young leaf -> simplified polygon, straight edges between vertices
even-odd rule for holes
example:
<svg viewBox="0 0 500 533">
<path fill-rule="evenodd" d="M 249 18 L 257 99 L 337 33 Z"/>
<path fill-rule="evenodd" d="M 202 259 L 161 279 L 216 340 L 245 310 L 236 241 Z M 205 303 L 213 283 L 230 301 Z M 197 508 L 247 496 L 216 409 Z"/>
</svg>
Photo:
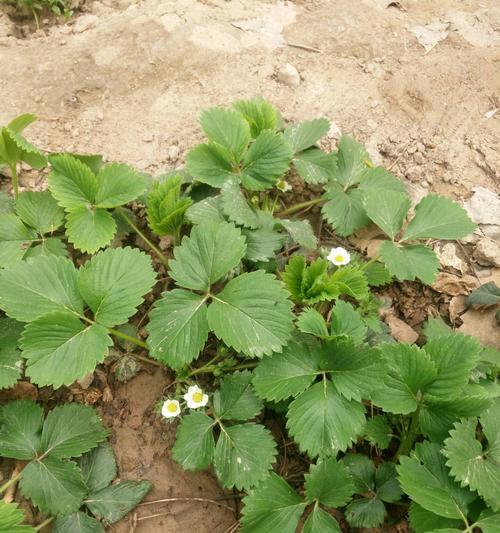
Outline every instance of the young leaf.
<svg viewBox="0 0 500 533">
<path fill-rule="evenodd" d="M 56 457 L 49 456 L 42 460 L 29 463 L 23 471 L 21 480 L 19 484 L 23 496 L 32 500 L 42 513 L 50 515 L 66 515 L 78 511 L 86 495 L 87 491 L 81 472 L 76 463 L 69 461 L 64 461 Z"/>
<path fill-rule="evenodd" d="M 447 197 L 434 194 L 427 194 L 415 208 L 415 215 L 409 224 L 403 236 L 403 240 L 407 241 L 417 239 L 460 239 L 473 232 L 476 226 L 470 219 L 465 210 L 460 206 Z"/>
<path fill-rule="evenodd" d="M 144 177 L 130 166 L 123 164 L 113 163 L 102 167 L 96 178 L 97 182 L 94 205 L 98 208 L 112 208 L 120 206 L 130 202 L 134 200 L 143 193 L 146 188 L 146 183 Z"/>
<path fill-rule="evenodd" d="M 108 244 L 116 233 L 116 223 L 111 213 L 101 208 L 83 207 L 75 207 L 67 214 L 66 233 L 69 241 L 77 248 L 88 253 L 93 253 Z"/>
<path fill-rule="evenodd" d="M 311 465 L 309 473 L 305 475 L 305 491 L 306 497 L 309 502 L 316 501 L 326 506 L 333 508 L 345 506 L 352 496 L 355 491 L 355 487 L 349 470 L 343 462 L 339 462 L 333 457 L 320 462 L 315 465 Z"/>
<path fill-rule="evenodd" d="M 156 275 L 153 269 L 150 257 L 137 249 L 126 247 L 115 249 L 108 249 L 97 254 L 80 269 L 78 277 L 78 287 L 83 298 L 95 315 L 95 320 L 104 326 L 111 327 L 126 322 L 130 316 L 136 312 L 136 308 L 142 303 L 144 295 L 150 291 L 155 282 Z"/>
<path fill-rule="evenodd" d="M 337 295 L 347 295 L 358 300 L 363 300 L 368 298 L 369 292 L 367 281 L 362 271 L 355 267 L 351 266 L 346 266 L 337 269 L 331 276 L 328 283 L 330 292 Z"/>
<path fill-rule="evenodd" d="M 365 161 L 369 161 L 369 157 L 364 147 L 358 143 L 350 136 L 342 135 L 338 145 L 337 168 L 335 172 L 334 179 L 340 183 L 343 187 L 348 187 L 360 182 L 367 167 Z"/>
<path fill-rule="evenodd" d="M 149 481 L 120 481 L 105 488 L 97 492 L 91 493 L 85 501 L 85 503 L 94 516 L 102 521 L 106 525 L 113 524 L 122 518 L 138 505 L 153 486 Z"/>
<path fill-rule="evenodd" d="M 213 419 L 203 413 L 192 410 L 189 414 L 183 417 L 177 430 L 176 439 L 172 452 L 174 460 L 181 465 L 184 470 L 201 470 L 207 468 L 212 462 L 215 449 L 213 430 L 215 423 Z"/>
<path fill-rule="evenodd" d="M 255 486 L 268 476 L 276 455 L 276 445 L 269 430 L 262 425 L 251 423 L 221 427 L 221 433 L 217 442 L 214 455 L 214 467 L 220 483 L 227 488 L 235 487 L 239 490 L 248 489 Z"/>
<path fill-rule="evenodd" d="M 86 325 L 73 315 L 67 312 L 59 312 L 44 314 L 26 326 L 21 338 L 21 347 L 27 363 L 26 373 L 32 381 L 40 386 L 51 385 L 56 388 L 62 385 L 69 385 L 94 370 L 96 365 L 103 362 L 108 353 L 108 349 L 112 344 L 112 340 L 107 333 L 107 329 L 98 324 Z"/>
<path fill-rule="evenodd" d="M 222 209 L 225 215 L 232 221 L 239 225 L 254 229 L 258 228 L 260 224 L 258 216 L 256 212 L 252 208 L 243 194 L 237 181 L 233 179 L 225 182 L 222 187 L 220 196 Z"/>
<path fill-rule="evenodd" d="M 318 532 L 325 533 L 341 533 L 340 526 L 333 516 L 329 514 L 318 506 L 315 506 L 313 510 L 307 518 L 301 533 L 314 533 Z"/>
<path fill-rule="evenodd" d="M 8 388 L 15 384 L 21 376 L 23 364 L 20 352 L 18 349 L 18 342 L 23 326 L 14 320 L 7 318 L 0 318 L 0 389 Z"/>
<path fill-rule="evenodd" d="M 282 275 L 282 278 L 288 290 L 295 301 L 300 301 L 302 298 L 302 284 L 306 268 L 306 260 L 304 256 L 300 255 L 293 255 L 288 262 Z"/>
<path fill-rule="evenodd" d="M 292 161 L 295 168 L 300 177 L 308 184 L 319 184 L 328 182 L 334 175 L 336 167 L 336 156 L 332 153 L 326 153 L 317 148 L 311 148 L 295 155 Z"/>
<path fill-rule="evenodd" d="M 284 134 L 285 141 L 292 147 L 293 153 L 301 152 L 315 145 L 328 131 L 330 127 L 330 122 L 324 118 L 320 118 L 293 125 L 285 129 Z"/>
<path fill-rule="evenodd" d="M 69 515 L 57 517 L 53 524 L 52 533 L 65 533 L 69 532 L 74 533 L 106 533 L 101 523 L 94 518 L 82 512 L 77 512 Z"/>
<path fill-rule="evenodd" d="M 0 455 L 11 458 L 22 460 L 30 460 L 36 458 L 41 448 L 40 439 L 43 422 L 43 409 L 31 400 L 18 400 L 5 404 L 0 411 Z"/>
<path fill-rule="evenodd" d="M 15 209 L 17 214 L 25 224 L 34 229 L 41 234 L 52 233 L 64 224 L 64 211 L 57 203 L 49 191 L 36 192 L 34 191 L 27 191 L 19 194 L 15 203 Z"/>
<path fill-rule="evenodd" d="M 359 402 L 347 400 L 338 394 L 330 381 L 325 380 L 315 384 L 295 399 L 290 405 L 287 416 L 287 426 L 291 435 L 297 442 L 301 451 L 306 452 L 312 457 L 336 455 L 339 451 L 343 451 L 362 433 L 365 422 L 364 408 Z"/>
<path fill-rule="evenodd" d="M 359 312 L 349 303 L 338 299 L 332 311 L 331 334 L 335 336 L 341 336 L 350 337 L 357 344 L 363 343 L 367 333 L 367 328 Z"/>
<path fill-rule="evenodd" d="M 309 221 L 307 220 L 293 220 L 281 219 L 277 222 L 289 233 L 291 239 L 299 245 L 309 250 L 315 249 L 317 245 L 317 239 Z"/>
<path fill-rule="evenodd" d="M 217 282 L 232 269 L 238 265 L 246 251 L 245 239 L 234 225 L 229 223 L 208 223 L 200 226 L 194 226 L 189 237 L 184 237 L 181 245 L 174 249 L 175 259 L 170 261 L 171 275 L 180 286 L 187 288 L 203 291 L 207 291 L 213 283 Z"/>
<path fill-rule="evenodd" d="M 251 491 L 243 499 L 244 509 L 243 507 L 241 521 L 243 533 L 278 533 L 295 533 L 300 518 L 306 506 L 305 502 L 297 495 L 286 481 L 274 473 L 269 476 L 259 487 Z"/>
<path fill-rule="evenodd" d="M 0 499 L 0 532 L 5 533 L 36 533 L 36 530 L 32 526 L 26 525 L 22 525 L 24 518 L 24 514 L 21 510 L 17 508 L 17 504 L 11 503 L 7 503 Z"/>
<path fill-rule="evenodd" d="M 434 251 L 426 246 L 422 245 L 398 246 L 389 241 L 384 241 L 380 247 L 380 253 L 382 258 L 391 274 L 401 281 L 408 280 L 412 281 L 418 278 L 423 282 L 431 285 L 434 281 L 438 272 L 439 265 L 439 261 Z"/>
<path fill-rule="evenodd" d="M 276 128 L 278 120 L 278 112 L 270 103 L 261 98 L 258 97 L 251 100 L 233 102 L 233 106 L 245 119 L 249 124 L 252 138 L 256 138 L 264 129 L 273 130 Z"/>
<path fill-rule="evenodd" d="M 231 280 L 220 293 L 213 297 L 213 301 L 208 310 L 208 320 L 210 327 L 218 338 L 237 351 L 252 357 L 261 357 L 282 349 L 289 339 L 293 326 L 292 304 L 288 299 L 288 293 L 274 276 L 261 271 L 243 274 Z"/>
<path fill-rule="evenodd" d="M 410 199 L 404 194 L 397 192 L 375 189 L 368 189 L 364 194 L 364 207 L 369 218 L 392 240 L 394 240 L 402 225 L 408 211 L 411 205 Z"/>
<path fill-rule="evenodd" d="M 240 371 L 226 376 L 221 383 L 219 390 L 215 391 L 213 398 L 214 413 L 217 418 L 224 420 L 239 420 L 244 421 L 255 417 L 263 408 L 263 403 L 256 395 L 252 383 L 253 374 L 249 371 Z"/>
<path fill-rule="evenodd" d="M 365 211 L 363 204 L 363 193 L 357 189 L 349 189 L 346 193 L 339 183 L 333 182 L 328 185 L 326 195 L 327 202 L 323 205 L 322 210 L 323 216 L 336 232 L 341 236 L 349 236 L 357 230 L 367 225 L 370 221 Z"/>
<path fill-rule="evenodd" d="M 23 258 L 28 248 L 37 237 L 36 232 L 30 228 L 26 227 L 20 219 L 14 213 L 4 213 L 0 215 L 0 268 L 10 267 L 19 261 Z"/>
<path fill-rule="evenodd" d="M 90 493 L 98 491 L 108 486 L 117 476 L 116 462 L 113 450 L 107 442 L 103 442 L 98 446 L 94 448 L 80 457 L 79 464 L 86 485 Z"/>
<path fill-rule="evenodd" d="M 310 334 L 320 338 L 325 338 L 329 336 L 329 334 L 324 317 L 317 311 L 313 308 L 305 308 L 303 312 L 298 316 L 297 323 L 297 327 L 301 332 Z"/>
</svg>

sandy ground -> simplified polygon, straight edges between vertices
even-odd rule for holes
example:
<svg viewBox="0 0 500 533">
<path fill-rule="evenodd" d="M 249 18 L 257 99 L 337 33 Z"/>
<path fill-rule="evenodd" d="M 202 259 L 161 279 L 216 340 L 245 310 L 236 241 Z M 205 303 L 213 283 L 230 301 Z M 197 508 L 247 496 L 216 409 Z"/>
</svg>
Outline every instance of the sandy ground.
<svg viewBox="0 0 500 533">
<path fill-rule="evenodd" d="M 33 111 L 41 118 L 26 135 L 43 149 L 103 153 L 108 160 L 121 160 L 153 173 L 181 164 L 188 149 L 202 137 L 196 120 L 203 108 L 261 94 L 279 107 L 288 121 L 326 116 L 341 130 L 366 143 L 374 161 L 392 167 L 392 171 L 407 181 L 413 194 L 421 195 L 428 189 L 462 199 L 469 197 L 476 185 L 498 192 L 500 113 L 493 113 L 500 105 L 500 7 L 495 0 L 403 0 L 391 3 L 384 0 L 299 0 L 292 2 L 241 0 L 145 0 L 137 2 L 108 0 L 89 3 L 66 25 L 43 25 L 40 31 L 21 37 L 23 29 L 13 25 L 7 15 L 0 17 L 0 124 L 20 113 Z M 152 408 L 169 380 L 162 370 L 152 374 L 144 373 L 116 392 L 108 422 L 112 423 L 122 478 L 150 478 L 156 486 L 147 499 L 193 496 L 214 498 L 222 493 L 212 475 L 185 473 L 169 458 L 173 435 L 152 416 Z M 166 515 L 133 524 L 133 516 L 115 527 L 113 531 L 224 533 L 236 519 L 230 511 L 212 505 L 178 503 L 138 509 L 137 518 L 158 512 Z M 283 79 L 279 72 L 289 63 L 298 71 L 300 79 Z M 26 187 L 40 186 L 42 177 L 26 172 L 22 181 Z M 427 51 L 417 40 L 415 31 L 432 39 Z M 332 130 L 328 143 L 334 144 L 336 133 Z M 446 37 L 431 46 L 435 36 Z"/>
</svg>

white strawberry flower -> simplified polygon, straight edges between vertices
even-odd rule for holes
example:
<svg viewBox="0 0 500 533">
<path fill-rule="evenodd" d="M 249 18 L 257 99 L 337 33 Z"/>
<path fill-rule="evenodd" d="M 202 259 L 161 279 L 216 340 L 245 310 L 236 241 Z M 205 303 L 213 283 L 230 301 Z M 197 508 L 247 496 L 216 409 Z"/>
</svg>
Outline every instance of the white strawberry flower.
<svg viewBox="0 0 500 533">
<path fill-rule="evenodd" d="M 276 188 L 283 192 L 287 192 L 292 190 L 292 186 L 285 180 L 283 179 L 279 179 L 276 184 Z"/>
<path fill-rule="evenodd" d="M 183 396 L 186 402 L 187 402 L 187 406 L 191 409 L 195 409 L 200 407 L 204 407 L 208 401 L 208 395 L 204 393 L 197 385 L 189 386 L 187 393 Z"/>
<path fill-rule="evenodd" d="M 335 265 L 338 266 L 347 265 L 350 261 L 351 257 L 348 251 L 341 247 L 333 248 L 332 249 L 326 258 Z"/>
<path fill-rule="evenodd" d="M 161 411 L 162 416 L 166 418 L 173 418 L 179 415 L 181 411 L 179 401 L 175 400 L 169 400 L 164 401 Z"/>
</svg>

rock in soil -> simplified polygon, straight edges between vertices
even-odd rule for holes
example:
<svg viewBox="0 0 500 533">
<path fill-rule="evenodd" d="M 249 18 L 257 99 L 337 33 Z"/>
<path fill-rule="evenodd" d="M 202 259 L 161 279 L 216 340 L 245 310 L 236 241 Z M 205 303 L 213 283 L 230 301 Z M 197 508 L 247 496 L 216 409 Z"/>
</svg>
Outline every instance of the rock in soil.
<svg viewBox="0 0 500 533">
<path fill-rule="evenodd" d="M 484 238 L 479 240 L 476 246 L 474 253 L 474 258 L 480 265 L 485 266 L 491 266 L 500 267 L 500 245 L 496 242 L 488 238 Z"/>
</svg>

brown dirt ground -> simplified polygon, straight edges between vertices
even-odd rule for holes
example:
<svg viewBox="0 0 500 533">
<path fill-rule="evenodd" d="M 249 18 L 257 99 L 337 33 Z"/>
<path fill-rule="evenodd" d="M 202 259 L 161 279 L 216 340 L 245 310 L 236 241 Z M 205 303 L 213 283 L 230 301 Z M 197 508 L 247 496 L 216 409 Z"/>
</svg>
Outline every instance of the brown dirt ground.
<svg viewBox="0 0 500 533">
<path fill-rule="evenodd" d="M 326 115 L 344 132 L 351 134 L 368 145 L 373 158 L 406 180 L 416 195 L 428 189 L 460 199 L 470 196 L 472 187 L 479 185 L 498 192 L 498 116 L 487 119 L 483 114 L 500 105 L 500 8 L 495 0 L 402 0 L 389 8 L 385 0 L 299 0 L 292 2 L 226 0 L 106 0 L 83 4 L 80 13 L 66 25 L 42 24 L 42 30 L 17 39 L 6 15 L 0 17 L 0 124 L 23 112 L 35 112 L 41 120 L 29 129 L 28 138 L 44 149 L 104 153 L 109 160 L 120 160 L 154 173 L 182 163 L 186 151 L 202 137 L 196 119 L 203 108 L 261 94 L 280 108 L 285 118 L 294 121 Z M 183 472 L 169 457 L 174 432 L 154 416 L 152 409 L 170 380 L 165 371 L 144 371 L 129 383 L 113 389 L 113 399 L 103 406 L 104 418 L 111 428 L 122 478 L 148 478 L 155 484 L 147 500 L 186 496 L 214 498 L 222 494 L 212 474 Z M 132 531 L 139 533 L 224 533 L 236 521 L 231 511 L 211 505 L 191 502 L 142 507 L 111 530 L 120 533 Z M 427 53 L 408 29 L 436 20 L 453 20 L 448 37 Z M 276 72 L 288 62 L 300 72 L 301 84 L 294 88 L 278 82 Z M 26 171 L 21 180 L 26 187 L 43 187 L 43 177 Z M 263 31 L 244 31 L 232 25 L 233 21 L 260 19 L 253 26 Z M 320 51 L 275 44 L 280 35 L 287 43 L 313 47 Z M 166 514 L 149 520 L 137 520 L 157 512 Z M 84 19 L 89 27 L 81 32 Z"/>
</svg>

